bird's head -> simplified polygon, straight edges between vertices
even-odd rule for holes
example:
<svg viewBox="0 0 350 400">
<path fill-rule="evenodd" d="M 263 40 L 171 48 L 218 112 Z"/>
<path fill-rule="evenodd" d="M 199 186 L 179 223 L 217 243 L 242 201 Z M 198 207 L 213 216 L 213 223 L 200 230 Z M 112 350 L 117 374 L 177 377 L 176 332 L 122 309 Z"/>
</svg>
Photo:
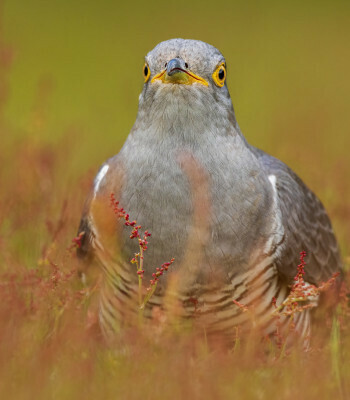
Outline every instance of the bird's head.
<svg viewBox="0 0 350 400">
<path fill-rule="evenodd" d="M 195 85 L 194 89 L 198 84 L 212 89 L 221 88 L 225 85 L 226 75 L 226 65 L 225 60 L 221 53 L 214 47 L 204 42 L 194 40 L 172 39 L 159 44 L 145 57 L 145 64 L 143 68 L 143 74 L 145 79 L 145 83 L 161 90 L 164 84 L 179 85 Z"/>
<path fill-rule="evenodd" d="M 172 39 L 160 43 L 151 51 L 147 54 L 143 68 L 144 87 L 139 100 L 139 113 L 144 121 L 149 117 L 152 121 L 156 121 L 160 118 L 172 123 L 176 120 L 184 121 L 185 117 L 190 120 L 210 119 L 214 121 L 218 119 L 227 119 L 235 122 L 232 105 L 226 82 L 227 72 L 225 59 L 218 49 L 204 42 L 195 40 Z"/>
</svg>

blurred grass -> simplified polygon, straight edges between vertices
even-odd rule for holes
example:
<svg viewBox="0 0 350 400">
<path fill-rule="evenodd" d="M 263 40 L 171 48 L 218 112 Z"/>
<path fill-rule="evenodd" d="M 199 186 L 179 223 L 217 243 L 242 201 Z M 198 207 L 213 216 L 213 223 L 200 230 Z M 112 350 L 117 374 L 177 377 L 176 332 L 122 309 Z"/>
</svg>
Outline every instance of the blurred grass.
<svg viewBox="0 0 350 400">
<path fill-rule="evenodd" d="M 116 354 L 104 348 L 96 337 L 85 329 L 85 306 L 72 300 L 81 288 L 75 280 L 64 281 L 53 292 L 50 286 L 53 264 L 67 273 L 76 267 L 76 260 L 65 251 L 75 234 L 83 202 L 93 175 L 104 160 L 118 151 L 135 120 L 138 96 L 143 84 L 142 69 L 144 55 L 160 41 L 173 37 L 195 38 L 209 42 L 219 48 L 226 57 L 228 66 L 228 83 L 240 126 L 248 141 L 280 158 L 292 167 L 321 198 L 330 213 L 345 261 L 349 259 L 350 215 L 349 107 L 350 79 L 350 3 L 346 1 L 269 1 L 175 2 L 137 2 L 120 4 L 113 1 L 8 0 L 3 3 L 0 36 L 0 256 L 0 398 L 129 398 L 273 398 L 346 398 L 349 380 L 349 314 L 343 313 L 325 347 L 304 358 L 296 354 L 278 363 L 247 357 L 240 353 L 234 355 L 208 352 L 203 343 L 188 343 L 186 338 L 154 343 L 141 335 L 126 338 L 131 353 Z M 37 269 L 42 281 L 36 284 L 28 284 L 27 270 Z M 57 333 L 52 332 L 58 310 L 64 310 Z"/>
</svg>

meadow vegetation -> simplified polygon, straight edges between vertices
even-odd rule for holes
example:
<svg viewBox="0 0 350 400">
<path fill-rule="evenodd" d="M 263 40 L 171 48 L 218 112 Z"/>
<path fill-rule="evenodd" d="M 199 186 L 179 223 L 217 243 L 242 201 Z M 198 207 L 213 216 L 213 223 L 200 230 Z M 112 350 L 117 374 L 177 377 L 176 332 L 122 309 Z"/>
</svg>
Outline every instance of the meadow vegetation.
<svg viewBox="0 0 350 400">
<path fill-rule="evenodd" d="M 39 76 L 32 85 L 27 110 L 18 99 L 25 85 L 23 74 L 31 65 L 15 44 L 0 34 L 0 392 L 0 399 L 231 399 L 346 399 L 350 397 L 350 310 L 348 289 L 350 256 L 350 166 L 347 150 L 350 144 L 347 94 L 350 89 L 348 43 L 350 28 L 344 24 L 344 4 L 340 2 L 339 10 L 323 5 L 316 12 L 311 6 L 300 13 L 291 7 L 287 13 L 294 23 L 282 25 L 287 12 L 279 9 L 267 15 L 266 27 L 259 15 L 242 6 L 241 14 L 232 16 L 236 26 L 230 28 L 228 15 L 222 17 L 232 35 L 237 34 L 250 14 L 256 28 L 250 31 L 234 52 L 229 41 L 209 39 L 216 33 L 210 27 L 200 38 L 215 44 L 227 53 L 229 72 L 236 71 L 229 83 L 239 122 L 249 141 L 286 161 L 321 198 L 331 217 L 344 259 L 345 283 L 340 293 L 340 302 L 334 316 L 318 314 L 310 346 L 307 351 L 299 347 L 284 349 L 254 334 L 242 335 L 238 328 L 235 342 L 229 350 L 208 343 L 205 336 L 193 335 L 190 330 L 159 329 L 159 320 L 154 324 L 127 329 L 121 333 L 117 347 L 110 348 L 102 337 L 97 319 L 97 305 L 100 280 L 98 268 L 91 267 L 85 284 L 78 277 L 79 264 L 75 252 L 75 238 L 84 200 L 99 163 L 117 151 L 132 123 L 136 109 L 137 94 L 142 84 L 142 57 L 130 56 L 130 76 L 139 76 L 139 88 L 135 83 L 115 85 L 116 94 L 105 99 L 105 109 L 101 106 L 101 120 L 95 113 L 89 126 L 88 113 L 80 112 L 85 124 L 74 124 L 71 120 L 76 98 L 71 99 L 68 86 L 62 94 L 55 94 L 55 77 Z M 98 127 L 112 111 L 116 114 L 120 110 L 121 125 L 117 127 L 114 115 L 104 138 Z M 183 35 L 198 38 L 199 25 L 185 26 Z M 63 96 L 67 96 L 67 114 L 56 115 L 49 110 L 61 107 Z M 234 57 L 248 48 L 242 64 L 235 65 Z M 147 50 L 160 40 L 155 32 L 147 44 Z M 267 59 L 281 65 L 270 72 Z M 6 11 L 8 16 L 16 12 L 14 1 Z M 297 271 L 301 249 L 295 249 Z M 266 44 L 249 49 L 254 40 Z M 25 63 L 18 67 L 17 50 Z M 109 71 L 105 78 L 112 81 L 114 75 Z M 166 37 L 175 36 L 176 32 L 169 30 Z M 110 54 L 104 47 L 101 54 Z M 136 44 L 133 53 L 140 51 Z M 202 17 L 209 22 L 209 14 Z"/>
</svg>

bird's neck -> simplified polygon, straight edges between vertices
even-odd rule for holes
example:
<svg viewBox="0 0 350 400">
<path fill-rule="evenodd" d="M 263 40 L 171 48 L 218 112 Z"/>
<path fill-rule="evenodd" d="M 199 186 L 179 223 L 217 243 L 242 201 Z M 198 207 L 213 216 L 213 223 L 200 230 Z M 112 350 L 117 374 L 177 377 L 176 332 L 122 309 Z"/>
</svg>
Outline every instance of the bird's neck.
<svg viewBox="0 0 350 400">
<path fill-rule="evenodd" d="M 155 97 L 150 104 L 140 103 L 138 115 L 134 127 L 134 131 L 142 132 L 152 137 L 154 135 L 166 139 L 166 137 L 177 137 L 179 141 L 191 143 L 196 142 L 203 136 L 224 136 L 240 134 L 230 98 L 225 102 L 217 102 L 210 98 L 205 98 L 193 95 L 189 96 L 183 96 L 169 95 L 161 98 Z"/>
</svg>

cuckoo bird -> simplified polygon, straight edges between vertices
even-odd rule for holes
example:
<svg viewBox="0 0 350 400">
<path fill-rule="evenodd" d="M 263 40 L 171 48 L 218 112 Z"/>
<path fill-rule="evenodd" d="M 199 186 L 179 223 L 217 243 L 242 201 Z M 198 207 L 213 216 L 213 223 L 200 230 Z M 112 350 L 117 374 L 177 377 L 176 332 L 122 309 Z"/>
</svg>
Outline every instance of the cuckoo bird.
<svg viewBox="0 0 350 400">
<path fill-rule="evenodd" d="M 155 268 L 174 257 L 175 261 L 168 273 L 159 280 L 157 289 L 145 308 L 145 315 L 151 315 L 154 307 L 166 308 L 175 297 L 180 317 L 189 320 L 200 320 L 208 331 L 232 335 L 236 326 L 251 326 L 251 317 L 234 304 L 233 300 L 254 310 L 254 323 L 262 327 L 267 334 L 274 331 L 272 298 L 280 305 L 287 297 L 295 275 L 300 251 L 307 251 L 307 263 L 304 279 L 307 284 L 319 285 L 341 269 L 339 250 L 329 218 L 321 202 L 293 171 L 281 161 L 250 145 L 242 134 L 236 119 L 226 81 L 227 71 L 225 58 L 215 47 L 197 40 L 172 39 L 159 44 L 147 54 L 143 68 L 144 86 L 139 98 L 139 106 L 136 121 L 120 152 L 104 163 L 97 174 L 85 204 L 79 231 L 84 236 L 77 255 L 88 260 L 93 256 L 100 261 L 104 277 L 100 295 L 99 317 L 101 326 L 107 335 L 116 331 L 138 311 L 137 297 L 138 283 L 135 267 L 130 261 L 138 250 L 138 244 L 129 238 L 130 232 L 121 221 L 117 221 L 109 206 L 109 196 L 113 193 L 123 207 L 137 223 L 151 232 L 150 244 L 144 257 L 144 280 L 148 282 Z M 296 317 L 295 326 L 301 335 L 306 335 L 310 326 L 309 309 Z M 174 295 L 167 298 L 168 289 Z"/>
</svg>

